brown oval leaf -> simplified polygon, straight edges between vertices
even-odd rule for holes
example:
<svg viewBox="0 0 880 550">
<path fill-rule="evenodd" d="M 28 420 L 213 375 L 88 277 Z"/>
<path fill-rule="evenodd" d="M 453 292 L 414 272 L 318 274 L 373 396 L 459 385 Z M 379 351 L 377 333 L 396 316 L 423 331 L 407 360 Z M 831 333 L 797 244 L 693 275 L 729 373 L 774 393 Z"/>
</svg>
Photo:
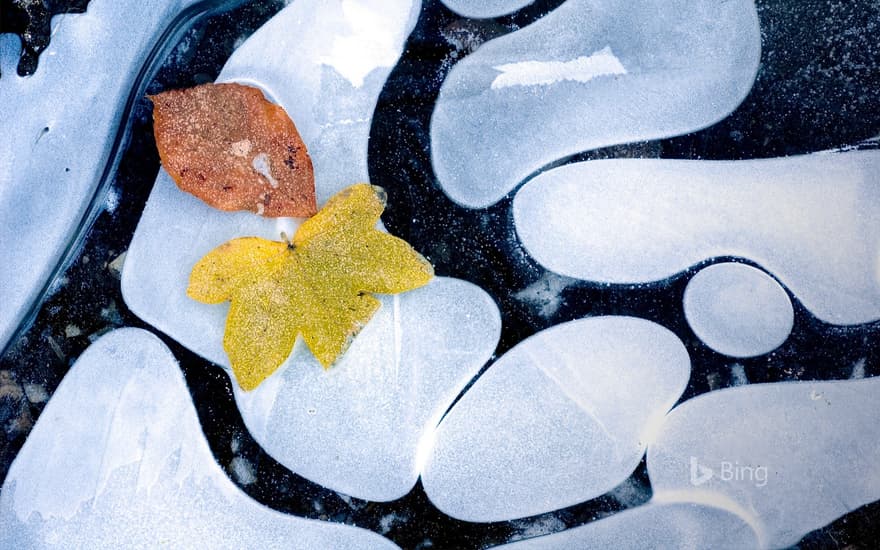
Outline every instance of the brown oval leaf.
<svg viewBox="0 0 880 550">
<path fill-rule="evenodd" d="M 215 208 L 228 211 L 249 210 L 268 217 L 309 217 L 317 212 L 313 168 L 305 146 L 292 121 L 281 107 L 266 100 L 259 88 L 230 83 L 226 84 L 206 84 L 187 89 L 173 90 L 147 97 L 154 103 L 154 133 L 162 164 L 181 189 L 196 196 Z"/>
</svg>

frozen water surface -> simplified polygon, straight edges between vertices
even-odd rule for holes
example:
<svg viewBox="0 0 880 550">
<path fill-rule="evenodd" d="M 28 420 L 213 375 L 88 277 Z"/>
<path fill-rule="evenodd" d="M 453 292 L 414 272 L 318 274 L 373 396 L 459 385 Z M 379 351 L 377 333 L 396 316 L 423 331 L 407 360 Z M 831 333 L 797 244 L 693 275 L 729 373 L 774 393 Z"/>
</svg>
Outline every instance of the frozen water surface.
<svg viewBox="0 0 880 550">
<path fill-rule="evenodd" d="M 319 204 L 346 186 L 368 179 L 366 164 L 368 132 L 376 100 L 393 61 L 386 50 L 378 47 L 373 58 L 365 53 L 358 68 L 366 78 L 356 86 L 326 62 L 336 39 L 356 39 L 359 26 L 349 20 L 355 16 L 343 9 L 344 5 L 374 6 L 389 18 L 383 33 L 394 36 L 397 56 L 419 10 L 416 3 L 363 2 L 298 0 L 278 13 L 238 48 L 225 66 L 219 80 L 236 81 L 259 86 L 286 110 L 297 126 L 313 160 Z M 128 306 L 141 318 L 167 332 L 192 350 L 214 362 L 226 364 L 221 341 L 227 306 L 206 307 L 187 298 L 185 292 L 191 267 L 208 251 L 232 238 L 250 235 L 279 240 L 281 230 L 292 236 L 301 220 L 264 218 L 245 212 L 232 213 L 217 211 L 178 189 L 164 170 L 158 176 L 127 255 L 122 281 L 123 295 Z M 374 30 L 361 37 L 368 43 Z M 391 11 L 389 6 L 402 7 L 403 11 Z"/>
<path fill-rule="evenodd" d="M 443 3 L 449 8 L 455 12 L 466 17 L 481 18 L 495 17 L 511 13 L 534 2 L 533 0 L 443 0 Z"/>
<path fill-rule="evenodd" d="M 64 252 L 100 180 L 126 100 L 148 50 L 171 19 L 194 0 L 172 0 L 156 3 L 128 0 L 91 0 L 85 14 L 58 15 L 52 19 L 51 42 L 41 56 L 37 71 L 29 77 L 18 77 L 12 62 L 19 39 L 11 35 L 1 37 L 3 66 L 0 81 L 0 120 L 3 136 L 0 140 L 0 256 L 0 287 L 4 292 L 0 304 L 0 349 L 6 343 Z"/>
<path fill-rule="evenodd" d="M 436 278 L 429 286 L 395 297 L 382 297 L 383 305 L 339 363 L 327 372 L 318 365 L 300 340 L 288 361 L 253 394 L 236 393 L 243 418 L 259 443 L 282 464 L 317 482 L 362 498 L 386 500 L 405 495 L 417 478 L 416 456 L 422 434 L 432 428 L 460 390 L 491 356 L 500 334 L 500 315 L 492 299 L 475 285 L 454 279 Z M 163 173 L 156 183 L 125 261 L 122 284 L 126 304 L 140 317 L 214 363 L 229 367 L 222 343 L 228 304 L 206 305 L 187 298 L 185 292 L 191 267 L 212 248 L 236 236 L 253 235 L 277 239 L 280 229 L 296 227 L 291 220 L 267 220 L 247 212 L 231 213 L 217 211 L 182 191 Z M 319 448 L 346 454 L 326 455 L 314 451 Z"/>
<path fill-rule="evenodd" d="M 834 324 L 859 324 L 880 319 L 880 167 L 880 151 L 862 151 L 747 161 L 608 160 L 571 164 L 541 174 L 518 191 L 513 207 L 516 229 L 524 245 L 539 263 L 560 274 L 593 281 L 616 283 L 635 283 L 662 280 L 708 258 L 731 255 L 749 258 L 774 275 L 819 319 Z"/>
<path fill-rule="evenodd" d="M 599 496 L 625 480 L 637 466 L 660 421 L 684 391 L 690 372 L 690 361 L 683 344 L 672 332 L 650 321 L 631 317 L 596 317 L 561 324 L 534 335 L 505 354 L 470 389 L 441 422 L 423 473 L 423 483 L 431 501 L 446 514 L 469 521 L 494 521 L 544 513 Z"/>
<path fill-rule="evenodd" d="M 703 342 L 716 351 L 733 357 L 749 357 L 767 353 L 775 349 L 786 340 L 792 329 L 794 318 L 793 306 L 785 290 L 771 277 L 761 270 L 740 263 L 722 263 L 710 266 L 700 271 L 689 281 L 684 293 L 683 306 L 686 318 L 693 331 Z"/>
<path fill-rule="evenodd" d="M 493 353 L 500 331 L 500 316 L 490 296 L 472 284 L 454 279 L 437 279 L 428 286 L 399 296 L 382 298 L 383 305 L 336 366 L 326 372 L 302 344 L 286 365 L 253 391 L 245 392 L 236 387 L 236 400 L 251 434 L 271 456 L 298 474 L 337 491 L 368 500 L 385 501 L 404 496 L 415 484 L 433 432 L 443 413 Z"/>
<path fill-rule="evenodd" d="M 274 16 L 234 52 L 218 77 L 218 81 L 234 81 L 258 86 L 285 109 L 297 127 L 313 161 L 319 205 L 341 189 L 355 183 L 368 181 L 367 146 L 373 111 L 385 80 L 402 52 L 403 45 L 418 17 L 420 2 L 413 0 L 297 0 Z"/>
<path fill-rule="evenodd" d="M 749 513 L 763 547 L 779 548 L 794 544 L 806 534 L 863 505 L 880 499 L 880 429 L 877 422 L 880 398 L 880 378 L 851 381 L 823 382 L 802 382 L 750 385 L 705 394 L 682 404 L 669 413 L 655 441 L 649 445 L 647 464 L 655 498 L 698 491 L 705 500 Z"/>
<path fill-rule="evenodd" d="M 569 155 L 586 150 L 628 142 L 661 138 L 691 132 L 720 120 L 737 106 L 752 87 L 760 56 L 760 38 L 755 4 L 748 0 L 721 2 L 713 0 L 570 0 L 534 24 L 486 43 L 455 66 L 443 84 L 431 122 L 432 162 L 442 188 L 454 201 L 469 207 L 484 207 L 496 202 L 536 170 Z"/>
<path fill-rule="evenodd" d="M 188 389 L 173 356 L 157 337 L 139 329 L 120 329 L 101 338 L 84 353 L 62 381 L 13 464 L 0 495 L 0 546 L 7 548 L 107 548 L 111 547 L 232 548 L 397 548 L 391 542 L 369 531 L 342 525 L 287 516 L 259 504 L 235 487 L 216 463 L 205 440 Z"/>
<path fill-rule="evenodd" d="M 275 459 L 303 476 L 353 496 L 384 501 L 403 496 L 416 483 L 421 442 L 459 392 L 492 354 L 500 334 L 500 317 L 494 302 L 479 288 L 461 281 L 439 278 L 425 288 L 399 296 L 382 298 L 383 307 L 359 336 L 339 364 L 324 372 L 300 342 L 288 362 L 255 392 L 236 394 L 246 424 L 260 443 Z M 385 45 L 360 67 L 365 79 L 351 82 L 326 62 L 336 38 L 370 42 L 372 33 L 350 19 L 373 4 L 380 7 L 375 13 L 389 19 L 382 31 L 395 36 L 394 51 L 397 56 L 418 10 L 418 4 L 374 2 L 300 2 L 289 5 L 235 52 L 220 77 L 259 85 L 284 106 L 300 129 L 314 162 L 318 195 L 323 200 L 347 185 L 367 179 L 366 152 L 372 109 L 392 62 Z M 121 288 L 127 305 L 139 316 L 214 363 L 229 366 L 222 344 L 227 305 L 204 305 L 188 298 L 185 293 L 191 268 L 207 252 L 229 239 L 249 234 L 277 240 L 282 229 L 293 235 L 299 219 L 265 219 L 246 212 L 219 212 L 180 191 L 163 171 L 157 180 L 126 258 Z"/>
<path fill-rule="evenodd" d="M 496 547 L 511 550 L 545 550 L 568 548 L 606 550 L 610 548 L 620 549 L 669 548 L 740 550 L 757 547 L 757 539 L 753 530 L 742 518 L 728 511 L 699 504 L 681 502 L 677 503 L 653 503 L 621 512 L 613 516 L 562 532 Z"/>
</svg>

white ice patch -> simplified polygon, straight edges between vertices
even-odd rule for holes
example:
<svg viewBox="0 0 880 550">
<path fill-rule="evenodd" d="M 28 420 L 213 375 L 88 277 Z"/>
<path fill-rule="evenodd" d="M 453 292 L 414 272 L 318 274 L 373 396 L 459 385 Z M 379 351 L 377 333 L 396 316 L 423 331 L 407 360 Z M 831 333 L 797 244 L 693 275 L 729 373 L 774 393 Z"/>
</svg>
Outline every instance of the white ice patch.
<svg viewBox="0 0 880 550">
<path fill-rule="evenodd" d="M 390 68 L 395 64 L 400 54 L 400 33 L 395 31 L 398 26 L 401 14 L 407 14 L 414 4 L 411 0 L 341 0 L 341 9 L 344 22 L 340 28 L 347 29 L 345 33 L 338 33 L 330 41 L 330 37 L 322 37 L 333 45 L 328 54 L 320 58 L 321 62 L 331 67 L 357 88 L 362 86 L 366 77 L 373 71 L 380 68 Z"/>
<path fill-rule="evenodd" d="M 442 0 L 445 5 L 451 10 L 465 17 L 478 18 L 485 18 L 496 17 L 511 13 L 534 2 L 533 0 Z"/>
<path fill-rule="evenodd" d="M 11 467 L 0 495 L 0 548 L 88 548 L 129 547 L 212 548 L 277 547 L 279 540 L 294 540 L 305 548 L 397 548 L 389 541 L 364 529 L 284 515 L 257 503 L 240 491 L 218 466 L 203 435 L 187 386 L 171 352 L 154 335 L 139 329 L 121 329 L 104 336 L 85 351 L 60 384 Z"/>
<path fill-rule="evenodd" d="M 52 41 L 40 57 L 37 71 L 29 77 L 18 77 L 13 54 L 18 51 L 18 38 L 12 35 L 0 36 L 0 61 L 3 65 L 0 80 L 0 119 L 3 123 L 3 136 L 0 140 L 0 255 L 0 286 L 4 295 L 0 305 L 0 349 L 4 345 L 64 251 L 64 247 L 82 217 L 100 179 L 128 95 L 148 50 L 173 18 L 194 0 L 173 0 L 157 3 L 128 0 L 92 0 L 85 14 L 56 16 L 52 20 Z"/>
<path fill-rule="evenodd" d="M 794 311 L 787 293 L 775 280 L 764 272 L 753 267 L 738 263 L 720 263 L 705 268 L 692 277 L 684 291 L 683 306 L 685 316 L 694 333 L 707 345 L 715 351 L 734 357 L 750 357 L 767 353 L 777 348 L 788 338 L 794 323 Z"/>
<path fill-rule="evenodd" d="M 700 494 L 705 499 L 729 503 L 729 509 L 748 511 L 762 547 L 777 548 L 793 545 L 806 534 L 863 505 L 880 499 L 880 425 L 876 422 L 880 397 L 880 378 L 853 381 L 823 382 L 801 382 L 749 385 L 705 394 L 684 403 L 669 413 L 656 440 L 649 446 L 647 463 L 655 500 L 664 499 L 665 495 Z"/>
<path fill-rule="evenodd" d="M 589 56 L 581 56 L 570 61 L 525 61 L 499 65 L 493 68 L 501 72 L 492 82 L 491 89 L 496 90 L 513 86 L 544 86 L 564 81 L 571 81 L 585 83 L 598 77 L 628 74 L 626 70 L 620 61 L 613 53 L 610 47 L 605 48 Z"/>
<path fill-rule="evenodd" d="M 662 280 L 709 258 L 731 255 L 751 259 L 780 280 L 821 321 L 837 324 L 866 323 L 880 317 L 880 151 L 868 151 L 748 161 L 609 160 L 571 164 L 539 175 L 520 190 L 512 204 L 516 228 L 524 245 L 537 261 L 554 272 L 576 278 L 609 283 L 638 283 Z"/>
<path fill-rule="evenodd" d="M 223 82 L 233 81 L 262 87 L 268 97 L 282 106 L 294 121 L 313 161 L 318 205 L 322 204 L 336 192 L 354 183 L 369 181 L 367 162 L 367 147 L 373 112 L 385 80 L 402 52 L 404 42 L 415 24 L 421 4 L 415 0 L 298 0 L 283 9 L 253 34 L 233 53 L 217 80 Z"/>
<path fill-rule="evenodd" d="M 436 507 L 453 517 L 470 521 L 497 521 L 544 513 L 599 496 L 625 480 L 637 466 L 658 423 L 683 392 L 690 374 L 690 360 L 683 344 L 672 332 L 650 321 L 629 317 L 595 317 L 561 324 L 540 332 L 516 346 L 480 377 L 443 420 L 436 433 L 435 442 L 422 475 L 425 490 Z"/>
<path fill-rule="evenodd" d="M 672 548 L 738 550 L 757 547 L 757 539 L 753 530 L 743 519 L 730 512 L 709 506 L 692 503 L 675 503 L 651 504 L 627 510 L 606 518 L 562 532 L 497 547 L 509 550 L 554 550 L 564 548 L 606 550 L 610 548 L 623 550 L 653 548 Z"/>
<path fill-rule="evenodd" d="M 440 184 L 451 200 L 468 207 L 486 207 L 496 202 L 536 170 L 574 153 L 616 144 L 655 139 L 694 132 L 721 119 L 735 109 L 752 87 L 760 59 L 760 35 L 755 5 L 752 0 L 719 1 L 715 0 L 569 0 L 531 25 L 488 42 L 454 66 L 442 86 L 431 121 L 432 163 Z M 509 71 L 499 75 L 499 67 Z"/>
</svg>

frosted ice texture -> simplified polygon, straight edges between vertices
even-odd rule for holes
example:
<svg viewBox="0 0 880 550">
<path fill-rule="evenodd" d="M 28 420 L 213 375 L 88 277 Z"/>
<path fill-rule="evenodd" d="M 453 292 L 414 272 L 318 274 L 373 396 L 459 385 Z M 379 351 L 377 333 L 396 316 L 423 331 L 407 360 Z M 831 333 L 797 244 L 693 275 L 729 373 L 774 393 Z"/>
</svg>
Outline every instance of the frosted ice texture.
<svg viewBox="0 0 880 550">
<path fill-rule="evenodd" d="M 750 357 L 771 352 L 786 340 L 792 329 L 794 318 L 793 308 L 787 293 L 774 279 L 761 270 L 744 264 L 727 262 L 713 265 L 703 269 L 691 278 L 684 292 L 683 307 L 687 321 L 696 335 L 711 348 L 720 353 L 735 357 Z"/>
<path fill-rule="evenodd" d="M 760 56 L 760 36 L 756 11 L 753 1 L 679 0 L 569 0 L 540 20 L 520 30 L 483 44 L 478 50 L 455 65 L 442 86 L 431 122 L 432 163 L 441 185 L 451 199 L 467 207 L 485 207 L 497 201 L 535 171 L 570 154 L 625 142 L 655 139 L 692 132 L 722 119 L 740 103 L 752 86 Z M 583 78 L 583 60 L 607 51 L 610 70 L 594 72 L 594 78 Z M 510 65 L 520 67 L 522 82 L 539 82 L 528 85 L 492 86 Z M 546 75 L 541 78 L 527 77 L 530 70 Z"/>
<path fill-rule="evenodd" d="M 728 511 L 699 504 L 682 502 L 678 503 L 653 503 L 621 512 L 610 517 L 562 532 L 496 547 L 511 550 L 555 550 L 565 548 L 586 550 L 668 548 L 739 550 L 757 547 L 757 539 L 751 527 L 738 516 Z"/>
<path fill-rule="evenodd" d="M 624 481 L 636 468 L 658 424 L 683 392 L 690 374 L 690 361 L 683 344 L 672 332 L 652 322 L 632 317 L 595 317 L 561 324 L 536 334 L 510 350 L 479 379 L 444 418 L 437 431 L 422 477 L 426 492 L 435 505 L 450 516 L 470 521 L 495 521 L 543 513 L 597 497 Z"/>
<path fill-rule="evenodd" d="M 476 18 L 486 18 L 495 17 L 511 13 L 534 2 L 534 0 L 442 0 L 447 7 L 462 16 Z"/>
<path fill-rule="evenodd" d="M 637 283 L 662 280 L 708 258 L 731 255 L 751 259 L 781 281 L 806 308 L 823 321 L 836 324 L 864 323 L 880 319 L 880 222 L 880 151 L 864 151 L 745 161 L 608 160 L 571 164 L 541 174 L 519 191 L 512 205 L 517 232 L 526 248 L 540 264 L 557 273 L 586 280 L 614 283 Z"/>
<path fill-rule="evenodd" d="M 647 463 L 655 499 L 696 492 L 702 499 L 742 513 L 755 528 L 762 547 L 776 548 L 790 546 L 808 533 L 863 505 L 880 499 L 880 429 L 877 422 L 880 398 L 880 378 L 851 381 L 821 382 L 796 382 L 742 386 L 705 394 L 684 403 L 670 412 L 654 442 L 649 445 Z"/>
<path fill-rule="evenodd" d="M 431 434 L 454 399 L 491 356 L 500 334 L 500 316 L 492 299 L 475 285 L 459 280 L 442 278 L 423 288 L 398 296 L 382 298 L 382 308 L 368 324 L 336 366 L 326 372 L 302 345 L 284 367 L 251 393 L 236 388 L 236 400 L 251 434 L 271 456 L 298 474 L 330 488 L 363 499 L 386 501 L 404 496 L 415 484 L 431 441 Z"/>
<path fill-rule="evenodd" d="M 232 483 L 217 464 L 202 433 L 186 384 L 171 352 L 156 337 L 140 329 L 120 329 L 102 337 L 84 353 L 62 381 L 12 465 L 0 496 L 0 547 L 7 548 L 297 548 L 397 548 L 391 542 L 371 532 L 348 526 L 287 516 L 254 502 Z"/>
<path fill-rule="evenodd" d="M 330 488 L 363 498 L 389 500 L 405 495 L 417 480 L 422 442 L 457 395 L 492 354 L 500 334 L 500 314 L 492 299 L 475 285 L 452 279 L 436 278 L 428 287 L 396 297 L 382 297 L 383 305 L 339 363 L 327 372 L 315 363 L 300 340 L 289 361 L 252 394 L 235 393 L 246 424 L 266 451 L 287 467 Z M 338 2 L 303 2 L 289 5 L 234 53 L 223 73 L 223 79 L 258 83 L 286 108 L 301 131 L 315 163 L 318 196 L 325 199 L 345 186 L 367 179 L 366 150 L 372 110 L 389 69 L 381 55 L 359 89 L 321 62 L 335 36 L 351 36 L 351 28 L 341 23 Z M 282 229 L 291 236 L 301 221 L 294 219 L 265 219 L 246 212 L 218 212 L 177 188 L 164 171 L 158 177 L 126 258 L 121 287 L 126 303 L 137 315 L 212 362 L 229 366 L 222 344 L 227 304 L 207 305 L 190 300 L 185 293 L 191 268 L 209 250 L 232 238 L 249 235 L 278 240 Z M 407 2 L 405 10 L 397 11 L 396 27 L 382 30 L 397 37 L 396 50 L 398 54 L 419 6 Z"/>
<path fill-rule="evenodd" d="M 132 0 L 91 0 L 86 14 L 62 14 L 52 18 L 51 43 L 42 54 L 36 71 L 32 76 L 18 77 L 13 61 L 18 48 L 18 38 L 13 36 L 0 37 L 3 67 L 0 83 L 0 235 L 0 288 L 4 297 L 0 302 L 0 349 L 4 346 L 64 252 L 100 180 L 125 104 L 148 48 L 152 46 L 169 21 L 194 0 L 171 0 L 163 2 L 147 2 Z"/>
</svg>

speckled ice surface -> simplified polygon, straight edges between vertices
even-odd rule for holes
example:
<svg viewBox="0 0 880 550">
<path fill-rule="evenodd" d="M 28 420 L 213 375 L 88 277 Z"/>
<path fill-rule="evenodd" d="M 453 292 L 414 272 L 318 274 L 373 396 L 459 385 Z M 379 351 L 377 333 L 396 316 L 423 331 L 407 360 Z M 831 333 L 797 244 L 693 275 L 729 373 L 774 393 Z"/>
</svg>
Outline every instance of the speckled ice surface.
<svg viewBox="0 0 880 550">
<path fill-rule="evenodd" d="M 478 18 L 482 18 L 495 17 L 511 13 L 534 2 L 533 0 L 442 0 L 444 5 L 459 14 L 467 17 Z"/>
<path fill-rule="evenodd" d="M 58 15 L 52 19 L 51 43 L 42 54 L 35 74 L 19 78 L 15 66 L 18 38 L 12 35 L 0 36 L 0 59 L 3 63 L 0 84 L 0 266 L 0 290 L 0 349 L 4 346 L 63 254 L 99 182 L 128 95 L 149 48 L 173 17 L 194 0 L 171 0 L 159 3 L 130 0 L 91 0 L 85 14 Z"/>
<path fill-rule="evenodd" d="M 734 357 L 749 357 L 764 354 L 774 350 L 787 339 L 793 326 L 794 314 L 792 305 L 788 295 L 778 282 L 761 270 L 739 263 L 724 262 L 704 268 L 690 279 L 684 292 L 683 305 L 685 316 L 694 333 L 713 350 Z"/>
<path fill-rule="evenodd" d="M 596 317 L 565 323 L 540 332 L 509 351 L 481 377 L 446 416 L 437 431 L 422 477 L 426 492 L 435 505 L 450 516 L 471 521 L 495 521 L 543 513 L 597 497 L 625 480 L 638 464 L 660 421 L 685 389 L 690 372 L 690 360 L 682 342 L 670 331 L 650 321 L 631 317 Z"/>
<path fill-rule="evenodd" d="M 624 511 L 613 516 L 562 532 L 517 542 L 497 547 L 509 550 L 530 550 L 587 549 L 605 550 L 610 549 L 682 548 L 691 549 L 720 549 L 740 550 L 757 547 L 757 538 L 751 527 L 735 514 L 714 507 L 691 503 L 672 503 L 652 504 Z"/>
<path fill-rule="evenodd" d="M 491 41 L 455 65 L 443 85 L 431 120 L 432 162 L 442 188 L 455 201 L 468 207 L 484 207 L 496 202 L 536 170 L 569 154 L 615 144 L 660 138 L 691 132 L 716 122 L 731 112 L 748 93 L 755 77 L 760 55 L 760 36 L 754 2 L 747 0 L 720 2 L 713 0 L 569 0 L 540 20 L 520 30 Z M 498 86 L 499 77 L 510 85 Z"/>
<path fill-rule="evenodd" d="M 328 372 L 317 366 L 301 342 L 285 365 L 252 394 L 236 393 L 244 420 L 260 444 L 277 460 L 303 476 L 361 499 L 388 500 L 402 496 L 415 484 L 423 437 L 432 430 L 454 398 L 492 354 L 500 334 L 500 316 L 492 299 L 475 285 L 452 279 L 438 278 L 423 289 L 383 299 L 383 305 L 338 365 Z M 367 180 L 366 149 L 372 109 L 393 59 L 384 49 L 371 59 L 373 70 L 361 68 L 366 80 L 348 81 L 325 62 L 336 39 L 368 44 L 373 31 L 352 37 L 363 27 L 343 25 L 351 7 L 370 3 L 296 2 L 282 11 L 234 53 L 221 77 L 258 84 L 287 109 L 302 133 L 314 161 L 319 201 L 351 183 Z M 300 221 L 292 219 L 267 220 L 249 213 L 219 212 L 180 191 L 163 171 L 156 182 L 126 258 L 122 287 L 125 302 L 137 315 L 213 362 L 229 366 L 222 344 L 227 304 L 212 306 L 190 300 L 185 294 L 191 267 L 212 248 L 234 237 L 254 235 L 277 240 L 282 229 L 292 234 Z M 406 2 L 390 12 L 386 2 L 377 13 L 387 15 L 396 39 L 394 52 L 398 54 L 419 6 Z M 312 42 L 295 40 L 297 28 L 307 29 Z M 296 42 L 298 56 L 290 56 L 283 46 L 288 40 Z"/>
<path fill-rule="evenodd" d="M 101 338 L 84 353 L 62 381 L 13 464 L 0 495 L 0 548 L 108 548 L 112 547 L 227 548 L 397 548 L 391 542 L 371 532 L 357 528 L 284 515 L 255 502 L 239 490 L 218 467 L 203 435 L 186 384 L 171 352 L 155 336 L 139 329 L 120 329 Z"/>
<path fill-rule="evenodd" d="M 806 534 L 867 503 L 880 500 L 880 429 L 877 422 L 880 399 L 880 378 L 851 381 L 821 382 L 798 382 L 751 385 L 704 394 L 677 407 L 668 415 L 655 441 L 649 446 L 647 464 L 656 499 L 698 490 L 703 499 L 747 514 L 758 533 L 762 546 L 775 548 L 793 545 Z"/>
<path fill-rule="evenodd" d="M 490 358 L 500 333 L 500 315 L 490 297 L 476 286 L 460 280 L 440 278 L 425 287 L 397 297 L 383 297 L 383 307 L 368 324 L 339 363 L 325 372 L 304 346 L 300 346 L 289 362 L 251 393 L 236 389 L 236 400 L 251 434 L 271 456 L 298 474 L 327 487 L 364 499 L 386 501 L 404 496 L 416 483 L 434 428 L 457 395 Z"/>
<path fill-rule="evenodd" d="M 516 229 L 524 245 L 539 263 L 560 274 L 588 280 L 615 283 L 635 283 L 662 280 L 710 257 L 733 255 L 753 260 L 780 280 L 812 313 L 825 322 L 839 324 L 866 323 L 880 317 L 880 151 L 827 153 L 777 159 L 742 161 L 608 160 L 572 164 L 541 174 L 517 192 L 513 207 Z"/>
</svg>

